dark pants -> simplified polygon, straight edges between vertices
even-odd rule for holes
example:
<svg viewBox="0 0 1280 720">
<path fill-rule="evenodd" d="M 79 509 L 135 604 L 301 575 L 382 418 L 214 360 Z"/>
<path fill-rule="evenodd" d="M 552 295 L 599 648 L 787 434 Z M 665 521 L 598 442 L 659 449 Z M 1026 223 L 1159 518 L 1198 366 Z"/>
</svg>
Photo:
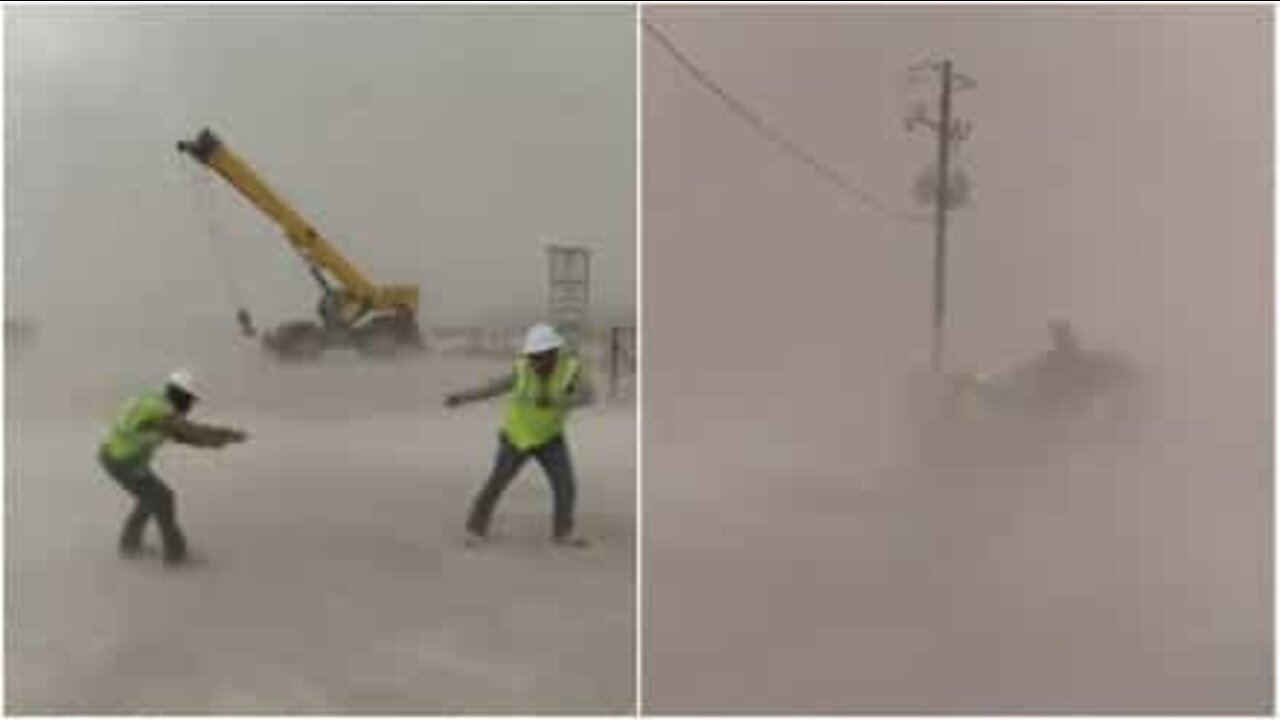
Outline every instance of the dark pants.
<svg viewBox="0 0 1280 720">
<path fill-rule="evenodd" d="M 100 453 L 99 458 L 100 464 L 115 481 L 136 500 L 135 506 L 124 522 L 119 541 L 120 552 L 130 553 L 139 552 L 146 523 L 154 517 L 160 529 L 166 562 L 176 563 L 185 559 L 187 551 L 186 540 L 177 522 L 174 493 L 145 463 L 120 463 Z"/>
<path fill-rule="evenodd" d="M 576 489 L 571 459 L 567 443 L 562 436 L 527 451 L 521 451 L 511 444 L 504 435 L 500 434 L 498 448 L 493 468 L 488 480 L 473 502 L 467 525 L 468 531 L 481 536 L 486 535 L 496 503 L 531 455 L 538 462 L 549 480 L 553 495 L 553 533 L 556 538 L 566 538 L 573 532 L 573 517 Z"/>
</svg>

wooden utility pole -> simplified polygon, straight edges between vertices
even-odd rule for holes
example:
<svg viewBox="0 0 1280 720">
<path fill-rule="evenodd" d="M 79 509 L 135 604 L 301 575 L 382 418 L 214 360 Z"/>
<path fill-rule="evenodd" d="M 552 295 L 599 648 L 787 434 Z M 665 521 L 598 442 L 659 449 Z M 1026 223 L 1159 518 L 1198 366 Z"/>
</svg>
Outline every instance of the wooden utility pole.
<svg viewBox="0 0 1280 720">
<path fill-rule="evenodd" d="M 949 170 L 950 148 L 952 64 L 949 59 L 942 62 L 940 100 L 940 130 L 936 132 L 938 142 L 937 157 L 938 177 L 935 189 L 935 230 L 933 326 L 931 364 L 935 373 L 941 371 L 943 358 L 946 283 L 947 217 L 949 202 Z"/>
<path fill-rule="evenodd" d="M 916 70 L 928 67 L 937 72 L 940 80 L 938 117 L 936 121 L 926 116 L 922 108 L 905 120 L 909 131 L 920 124 L 932 130 L 937 140 L 936 174 L 933 179 L 929 198 L 934 210 L 934 229 L 933 302 L 931 348 L 931 366 L 935 372 L 941 372 L 944 366 L 947 275 L 947 249 L 948 211 L 966 200 L 968 188 L 951 175 L 952 145 L 966 139 L 971 129 L 970 124 L 953 120 L 952 103 L 953 89 L 968 89 L 976 85 L 972 79 L 954 72 L 951 59 L 912 68 Z"/>
</svg>

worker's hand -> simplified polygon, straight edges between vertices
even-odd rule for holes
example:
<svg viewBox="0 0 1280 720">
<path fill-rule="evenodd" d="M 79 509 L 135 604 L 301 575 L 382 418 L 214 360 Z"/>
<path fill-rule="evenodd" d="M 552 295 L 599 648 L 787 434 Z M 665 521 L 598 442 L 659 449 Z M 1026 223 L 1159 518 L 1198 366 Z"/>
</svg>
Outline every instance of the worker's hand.
<svg viewBox="0 0 1280 720">
<path fill-rule="evenodd" d="M 247 434 L 239 430 L 228 428 L 218 428 L 215 435 L 211 440 L 212 447 L 221 448 L 227 446 L 225 445 L 240 443 L 247 440 Z"/>
</svg>

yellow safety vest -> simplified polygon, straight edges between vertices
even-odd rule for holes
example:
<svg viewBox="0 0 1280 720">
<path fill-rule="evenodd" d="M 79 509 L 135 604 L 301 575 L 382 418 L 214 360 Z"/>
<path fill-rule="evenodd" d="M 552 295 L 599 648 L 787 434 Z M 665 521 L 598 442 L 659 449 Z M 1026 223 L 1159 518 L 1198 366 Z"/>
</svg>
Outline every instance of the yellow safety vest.
<svg viewBox="0 0 1280 720">
<path fill-rule="evenodd" d="M 533 370 L 527 358 L 522 357 L 515 363 L 515 384 L 509 396 L 502 430 L 508 441 L 523 452 L 544 444 L 561 434 L 565 420 L 570 410 L 570 390 L 580 371 L 580 361 L 571 355 L 563 354 L 558 358 L 554 371 L 545 380 Z"/>
<path fill-rule="evenodd" d="M 111 427 L 103 446 L 106 454 L 112 460 L 124 463 L 149 462 L 157 449 L 167 438 L 162 432 L 154 427 L 154 423 L 173 413 L 175 409 L 164 396 L 158 393 L 143 393 L 131 399 L 121 409 Z"/>
</svg>

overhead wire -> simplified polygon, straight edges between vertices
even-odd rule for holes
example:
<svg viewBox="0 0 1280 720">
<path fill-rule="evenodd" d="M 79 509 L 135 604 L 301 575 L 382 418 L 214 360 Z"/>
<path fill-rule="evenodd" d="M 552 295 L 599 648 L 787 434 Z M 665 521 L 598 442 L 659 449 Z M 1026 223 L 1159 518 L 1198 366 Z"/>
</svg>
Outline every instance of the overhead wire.
<svg viewBox="0 0 1280 720">
<path fill-rule="evenodd" d="M 834 185 L 855 202 L 899 223 L 917 223 L 930 221 L 930 215 L 893 208 L 851 180 L 844 174 L 781 132 L 758 112 L 729 92 L 666 35 L 651 22 L 642 19 L 643 30 L 703 88 L 717 98 L 736 116 L 759 134 L 830 184 Z"/>
</svg>

